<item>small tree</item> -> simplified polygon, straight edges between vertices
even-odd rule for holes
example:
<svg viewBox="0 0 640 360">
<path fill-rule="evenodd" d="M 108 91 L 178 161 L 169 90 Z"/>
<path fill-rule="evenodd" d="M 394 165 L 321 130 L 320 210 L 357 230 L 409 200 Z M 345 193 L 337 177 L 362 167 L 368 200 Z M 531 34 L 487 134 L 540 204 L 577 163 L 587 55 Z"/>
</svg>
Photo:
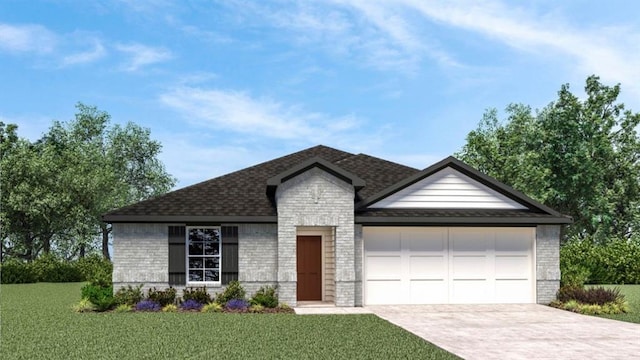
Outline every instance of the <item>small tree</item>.
<svg viewBox="0 0 640 360">
<path fill-rule="evenodd" d="M 592 76 L 587 79 L 585 89 L 586 97 L 583 101 L 569 91 L 569 85 L 563 85 L 558 93 L 558 99 L 534 114 L 530 107 L 520 104 L 507 106 L 507 120 L 500 122 L 495 108 L 486 112 L 478 128 L 468 134 L 466 146 L 457 155 L 465 162 L 531 196 L 547 205 L 573 217 L 575 222 L 567 228 L 565 238 L 576 236 L 580 238 L 590 237 L 599 241 L 613 237 L 627 238 L 640 229 L 640 140 L 636 130 L 640 122 L 640 114 L 625 110 L 624 104 L 616 102 L 621 86 L 608 87 L 600 83 L 598 77 Z"/>
</svg>

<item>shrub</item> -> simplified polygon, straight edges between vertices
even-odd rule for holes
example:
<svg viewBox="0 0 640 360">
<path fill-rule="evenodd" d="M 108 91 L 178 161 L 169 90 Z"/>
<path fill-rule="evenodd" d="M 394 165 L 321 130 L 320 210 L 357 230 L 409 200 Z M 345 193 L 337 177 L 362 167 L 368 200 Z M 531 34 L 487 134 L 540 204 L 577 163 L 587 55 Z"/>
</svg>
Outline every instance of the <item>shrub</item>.
<svg viewBox="0 0 640 360">
<path fill-rule="evenodd" d="M 121 304 L 117 306 L 114 311 L 118 313 L 123 313 L 130 312 L 134 309 L 133 308 L 131 305 L 127 304 Z"/>
<path fill-rule="evenodd" d="M 247 310 L 247 309 L 249 305 L 247 301 L 243 299 L 231 299 L 226 303 L 225 308 L 228 310 L 242 311 Z"/>
<path fill-rule="evenodd" d="M 180 306 L 183 310 L 195 310 L 200 311 L 203 306 L 203 304 L 193 299 L 189 299 L 189 300 L 182 302 Z"/>
<path fill-rule="evenodd" d="M 92 278 L 88 279 L 89 283 L 94 285 L 106 288 L 107 287 L 112 287 L 112 273 L 107 271 L 106 269 L 101 269 L 100 271 L 96 272 Z"/>
<path fill-rule="evenodd" d="M 31 264 L 13 259 L 11 259 L 6 262 L 0 266 L 0 282 L 3 284 L 12 284 L 33 283 L 37 282 L 37 277 L 35 273 Z"/>
<path fill-rule="evenodd" d="M 619 288 L 607 289 L 603 287 L 596 287 L 586 288 L 574 286 L 564 286 L 559 289 L 557 295 L 558 301 L 565 303 L 571 300 L 575 300 L 580 303 L 591 305 L 603 305 L 607 303 L 624 302 L 624 295 L 621 294 Z"/>
<path fill-rule="evenodd" d="M 177 312 L 178 308 L 175 304 L 168 304 L 162 308 L 162 312 Z"/>
<path fill-rule="evenodd" d="M 621 294 L 619 288 L 608 289 L 601 286 L 597 287 L 591 287 L 586 290 L 583 298 L 577 300 L 586 304 L 591 304 L 602 305 L 613 302 L 624 302 L 624 295 Z"/>
<path fill-rule="evenodd" d="M 75 262 L 75 266 L 82 276 L 82 280 L 87 281 L 95 277 L 99 274 L 104 273 L 111 274 L 113 270 L 113 266 L 110 261 L 97 254 L 93 254 L 79 259 Z"/>
<path fill-rule="evenodd" d="M 251 305 L 260 305 L 267 308 L 276 308 L 279 302 L 278 297 L 276 293 L 276 287 L 270 286 L 266 286 L 260 288 L 253 296 L 250 300 Z"/>
<path fill-rule="evenodd" d="M 629 311 L 628 304 L 625 302 L 612 302 L 606 303 L 602 305 L 594 304 L 584 304 L 579 302 L 575 300 L 571 300 L 563 304 L 561 303 L 554 303 L 553 306 L 566 310 L 587 315 L 615 314 L 625 313 Z"/>
<path fill-rule="evenodd" d="M 141 284 L 135 288 L 130 285 L 126 287 L 122 287 L 115 293 L 114 298 L 116 304 L 121 305 L 128 305 L 133 306 L 137 303 L 143 299 L 142 287 L 144 286 Z"/>
<path fill-rule="evenodd" d="M 201 304 L 205 304 L 213 301 L 207 291 L 205 286 L 201 288 L 185 288 L 183 291 L 183 295 L 182 297 L 183 301 L 194 300 L 198 301 Z"/>
<path fill-rule="evenodd" d="M 79 282 L 84 280 L 84 277 L 73 263 L 60 259 L 50 253 L 49 254 L 45 254 L 36 259 L 32 264 L 34 271 L 39 282 Z"/>
<path fill-rule="evenodd" d="M 161 306 L 157 303 L 155 301 L 149 300 L 145 300 L 138 302 L 135 307 L 136 311 L 156 312 L 161 310 Z"/>
<path fill-rule="evenodd" d="M 82 287 L 81 291 L 82 295 L 82 298 L 86 298 L 95 306 L 97 311 L 105 311 L 111 309 L 115 303 L 115 300 L 113 296 L 113 290 L 111 286 L 105 287 L 89 283 Z"/>
<path fill-rule="evenodd" d="M 588 269 L 581 265 L 573 264 L 567 264 L 561 272 L 561 286 L 573 286 L 580 287 L 584 286 L 588 279 L 589 279 L 590 273 Z"/>
<path fill-rule="evenodd" d="M 73 306 L 73 311 L 80 313 L 88 312 L 92 312 L 95 310 L 95 306 L 86 298 L 82 298 L 79 303 Z"/>
<path fill-rule="evenodd" d="M 152 300 L 158 303 L 163 307 L 170 304 L 174 304 L 176 301 L 176 290 L 171 287 L 165 290 L 156 290 L 155 287 L 148 290 L 147 299 Z"/>
<path fill-rule="evenodd" d="M 216 297 L 216 302 L 217 302 L 224 306 L 228 302 L 233 299 L 244 299 L 246 295 L 246 292 L 239 282 L 234 280 L 230 282 L 223 292 Z"/>
<path fill-rule="evenodd" d="M 212 302 L 207 304 L 206 304 L 202 307 L 201 312 L 208 313 L 215 313 L 222 312 L 223 308 L 219 303 Z"/>
<path fill-rule="evenodd" d="M 252 304 L 248 309 L 249 312 L 254 313 L 260 313 L 264 312 L 265 308 L 265 307 L 259 304 Z"/>
<path fill-rule="evenodd" d="M 636 235 L 629 239 L 595 239 L 591 238 L 581 239 L 571 239 L 562 245 L 560 252 L 560 264 L 562 275 L 562 283 L 569 285 L 579 285 L 579 278 L 586 277 L 584 282 L 590 284 L 640 284 L 640 236 Z"/>
<path fill-rule="evenodd" d="M 581 286 L 561 286 L 556 294 L 556 298 L 559 302 L 564 303 L 581 297 L 580 293 L 584 292 L 584 288 Z"/>
<path fill-rule="evenodd" d="M 57 282 L 71 282 L 90 281 L 96 278 L 102 278 L 110 283 L 110 278 L 112 271 L 112 265 L 110 261 L 103 259 L 98 255 L 94 255 L 80 259 L 76 261 L 69 261 L 59 258 L 52 254 L 44 254 L 31 263 L 22 262 L 15 259 L 11 259 L 0 266 L 2 276 L 0 281 L 7 284 L 12 283 Z"/>
</svg>

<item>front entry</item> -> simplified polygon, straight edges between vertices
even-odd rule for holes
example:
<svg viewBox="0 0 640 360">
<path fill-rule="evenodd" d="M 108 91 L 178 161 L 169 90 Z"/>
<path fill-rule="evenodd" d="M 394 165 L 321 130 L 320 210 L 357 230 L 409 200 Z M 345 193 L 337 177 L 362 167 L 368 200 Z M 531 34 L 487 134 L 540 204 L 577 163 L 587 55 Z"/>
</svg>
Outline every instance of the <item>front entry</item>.
<svg viewBox="0 0 640 360">
<path fill-rule="evenodd" d="M 322 236 L 297 236 L 297 301 L 322 301 L 322 273 L 321 252 Z"/>
</svg>

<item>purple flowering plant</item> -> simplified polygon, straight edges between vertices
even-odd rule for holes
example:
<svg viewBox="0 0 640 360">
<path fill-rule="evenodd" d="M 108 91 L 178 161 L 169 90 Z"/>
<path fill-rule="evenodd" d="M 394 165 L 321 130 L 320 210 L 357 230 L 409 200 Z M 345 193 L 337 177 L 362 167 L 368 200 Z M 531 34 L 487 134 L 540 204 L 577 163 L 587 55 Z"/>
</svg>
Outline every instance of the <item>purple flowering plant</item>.
<svg viewBox="0 0 640 360">
<path fill-rule="evenodd" d="M 247 301 L 243 299 L 232 299 L 227 302 L 226 307 L 229 310 L 245 310 L 247 309 L 249 305 Z"/>
<path fill-rule="evenodd" d="M 159 311 L 161 310 L 161 306 L 157 302 L 150 300 L 144 300 L 139 302 L 138 302 L 134 308 L 138 311 Z"/>
<path fill-rule="evenodd" d="M 181 303 L 180 307 L 184 310 L 198 310 L 198 311 L 202 308 L 203 304 L 195 300 L 191 299 L 190 299 Z"/>
</svg>

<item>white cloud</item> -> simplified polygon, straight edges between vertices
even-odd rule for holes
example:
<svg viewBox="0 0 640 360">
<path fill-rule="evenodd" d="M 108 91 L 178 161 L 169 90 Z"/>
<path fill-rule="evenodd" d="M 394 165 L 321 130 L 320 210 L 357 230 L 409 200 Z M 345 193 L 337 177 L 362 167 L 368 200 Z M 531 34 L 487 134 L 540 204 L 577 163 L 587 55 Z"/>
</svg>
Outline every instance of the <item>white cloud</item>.
<svg viewBox="0 0 640 360">
<path fill-rule="evenodd" d="M 60 66 L 64 67 L 94 62 L 106 56 L 107 52 L 100 39 L 94 35 L 78 31 L 65 34 L 56 33 L 40 25 L 18 25 L 0 24 L 0 52 L 4 50 L 13 54 L 33 54 L 40 66 L 44 65 L 56 67 Z"/>
<path fill-rule="evenodd" d="M 157 63 L 166 61 L 172 58 L 172 54 L 168 49 L 153 47 L 135 43 L 133 44 L 119 44 L 115 46 L 117 50 L 126 54 L 130 57 L 123 66 L 122 70 L 130 72 L 136 71 L 143 67 Z"/>
<path fill-rule="evenodd" d="M 242 133 L 253 134 L 264 137 L 283 139 L 313 138 L 319 141 L 329 139 L 338 134 L 352 130 L 358 125 L 359 121 L 355 116 L 345 116 L 335 117 L 320 113 L 304 111 L 300 106 L 284 104 L 268 98 L 254 98 L 244 92 L 213 89 L 205 89 L 193 87 L 181 87 L 165 93 L 160 96 L 160 102 L 182 113 L 183 117 L 196 125 Z"/>
<path fill-rule="evenodd" d="M 30 24 L 24 25 L 13 25 L 0 23 L 0 50 L 4 50 L 13 53 L 32 53 L 43 54 L 52 52 L 58 41 L 57 35 L 41 25 L 34 25 Z"/>
<path fill-rule="evenodd" d="M 606 80 L 625 83 L 640 95 L 640 68 L 632 59 L 640 58 L 640 32 L 637 28 L 627 27 L 596 28 L 571 26 L 567 20 L 556 14 L 550 15 L 523 8 L 508 6 L 499 1 L 449 1 L 445 2 L 416 0 L 402 0 L 403 4 L 421 14 L 429 20 L 479 33 L 493 40 L 504 44 L 516 50 L 534 54 L 539 57 L 556 56 L 564 56 L 570 58 L 563 61 L 568 69 L 581 71 L 581 75 L 594 73 L 601 76 Z"/>
<path fill-rule="evenodd" d="M 93 40 L 93 48 L 89 50 L 77 52 L 69 55 L 64 56 L 62 60 L 62 65 L 67 66 L 80 64 L 89 63 L 96 61 L 104 57 L 107 53 L 106 49 L 99 40 Z"/>
<path fill-rule="evenodd" d="M 378 69 L 411 72 L 421 70 L 423 61 L 431 60 L 443 68 L 473 69 L 474 59 L 465 59 L 463 64 L 453 55 L 455 48 L 448 44 L 443 35 L 448 28 L 466 31 L 477 34 L 520 53 L 556 62 L 580 79 L 590 74 L 600 75 L 604 80 L 623 83 L 625 87 L 640 95 L 640 68 L 634 60 L 640 57 L 640 30 L 637 24 L 623 26 L 618 24 L 607 27 L 571 23 L 571 14 L 563 14 L 558 6 L 530 6 L 525 3 L 494 0 L 454 0 L 450 1 L 420 0 L 377 1 L 357 0 L 334 0 L 326 1 L 280 3 L 276 6 L 260 5 L 255 3 L 237 2 L 234 11 L 244 14 L 247 20 L 282 29 L 285 37 L 291 38 L 305 46 L 313 45 L 322 50 Z"/>
<path fill-rule="evenodd" d="M 381 70 L 392 70 L 407 73 L 416 72 L 424 58 L 432 59 L 442 66 L 459 66 L 458 62 L 441 48 L 435 39 L 414 26 L 405 8 L 377 2 L 363 1 L 322 1 L 320 2 L 288 2 L 277 7 L 253 3 L 237 3 L 234 12 L 243 14 L 250 22 L 272 26 L 284 30 L 280 32 L 289 43 L 293 42 L 304 47 L 312 46 L 331 54 Z"/>
</svg>

